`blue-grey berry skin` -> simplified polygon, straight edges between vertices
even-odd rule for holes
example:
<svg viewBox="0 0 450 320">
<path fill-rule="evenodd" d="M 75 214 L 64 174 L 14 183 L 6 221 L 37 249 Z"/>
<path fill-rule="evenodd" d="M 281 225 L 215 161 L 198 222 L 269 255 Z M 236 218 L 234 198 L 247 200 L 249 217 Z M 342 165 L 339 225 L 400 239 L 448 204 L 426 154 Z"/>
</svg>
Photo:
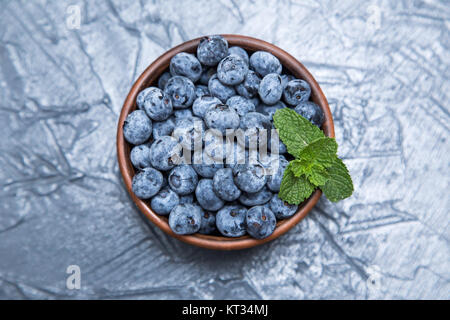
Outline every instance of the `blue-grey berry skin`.
<svg viewBox="0 0 450 320">
<path fill-rule="evenodd" d="M 292 106 L 296 106 L 301 102 L 306 101 L 310 98 L 311 92 L 311 88 L 309 84 L 305 81 L 300 79 L 295 79 L 288 82 L 283 91 L 283 95 L 285 102 Z"/>
<path fill-rule="evenodd" d="M 229 55 L 233 54 L 237 55 L 242 59 L 243 59 L 248 66 L 249 62 L 249 57 L 247 51 L 242 48 L 237 46 L 233 46 L 233 47 L 228 48 L 228 53 Z"/>
<path fill-rule="evenodd" d="M 318 105 L 313 102 L 309 101 L 305 101 L 300 103 L 296 106 L 294 110 L 299 114 L 304 117 L 308 120 L 313 124 L 320 128 L 321 127 L 323 123 L 325 118 L 324 114 L 322 110 Z"/>
<path fill-rule="evenodd" d="M 246 98 L 252 98 L 256 96 L 257 96 L 258 90 L 260 85 L 261 79 L 254 71 L 250 70 L 249 70 L 245 77 L 243 82 L 239 84 L 235 87 L 238 94 Z"/>
<path fill-rule="evenodd" d="M 196 98 L 203 97 L 201 96 L 209 95 L 209 90 L 207 86 L 205 85 L 197 85 L 195 88 L 195 90 Z"/>
<path fill-rule="evenodd" d="M 216 97 L 222 101 L 224 103 L 225 103 L 227 99 L 235 95 L 237 93 L 236 92 L 233 86 L 228 86 L 224 84 L 218 79 L 217 74 L 214 74 L 209 80 L 208 84 L 208 88 L 210 92 L 211 95 Z"/>
<path fill-rule="evenodd" d="M 137 104 L 140 109 L 144 110 L 149 117 L 153 120 L 158 121 L 162 121 L 167 119 L 171 115 L 173 111 L 172 102 L 161 89 L 154 87 L 149 87 L 139 93 L 137 99 Z"/>
<path fill-rule="evenodd" d="M 190 194 L 194 192 L 198 182 L 198 177 L 196 171 L 189 165 L 179 165 L 171 170 L 168 177 L 168 181 L 170 188 L 174 191 L 179 195 L 186 195 Z"/>
<path fill-rule="evenodd" d="M 165 86 L 167 82 L 172 76 L 169 72 L 165 72 L 159 77 L 158 82 L 158 88 L 161 88 L 159 89 L 164 90 Z"/>
<path fill-rule="evenodd" d="M 190 195 L 179 196 L 179 204 L 190 203 L 188 204 L 193 204 L 194 202 L 194 195 L 192 194 L 188 194 Z"/>
<path fill-rule="evenodd" d="M 278 154 L 282 155 L 283 154 L 287 153 L 287 147 L 279 138 L 278 132 L 276 130 L 274 131 L 275 135 L 271 135 L 270 139 L 267 145 L 267 148 L 270 152 L 275 153 L 275 151 L 272 147 L 272 141 L 278 140 Z M 274 126 L 273 129 L 275 128 Z"/>
<path fill-rule="evenodd" d="M 166 171 L 172 169 L 175 165 L 179 163 L 181 158 L 181 147 L 176 139 L 170 136 L 163 136 L 153 142 L 150 148 L 150 161 L 153 167 L 159 170 Z"/>
<path fill-rule="evenodd" d="M 192 150 L 199 149 L 202 147 L 204 133 L 205 131 L 205 126 L 203 120 L 197 117 L 193 117 L 181 119 L 176 122 L 176 127 L 174 130 L 173 135 L 178 141 L 182 147 L 188 150 Z"/>
<path fill-rule="evenodd" d="M 267 116 L 257 112 L 250 112 L 243 116 L 240 120 L 240 127 L 246 134 L 245 136 L 237 135 L 237 140 L 240 145 L 244 147 L 249 148 L 255 149 L 259 146 L 260 148 L 265 147 L 270 139 L 270 135 L 272 127 L 271 119 Z M 266 139 L 264 139 L 264 131 L 266 134 Z"/>
<path fill-rule="evenodd" d="M 190 109 L 177 109 L 179 110 L 175 110 L 173 116 L 174 116 L 175 126 L 175 127 L 178 126 L 178 122 L 184 119 L 192 118 L 193 116 L 192 110 Z"/>
<path fill-rule="evenodd" d="M 221 102 L 218 98 L 208 95 L 203 95 L 205 96 L 198 97 L 194 102 L 192 108 L 193 114 L 198 117 L 203 118 L 204 118 L 206 112 L 210 107 L 214 105 L 221 104 Z"/>
<path fill-rule="evenodd" d="M 286 105 L 281 101 L 279 101 L 272 105 L 268 105 L 263 103 L 259 104 L 256 110 L 258 112 L 263 114 L 267 116 L 273 121 L 273 116 L 277 110 L 281 109 L 286 108 Z"/>
<path fill-rule="evenodd" d="M 281 74 L 282 66 L 280 62 L 277 57 L 268 52 L 264 51 L 256 51 L 251 55 L 250 60 L 250 66 L 256 73 L 262 77 L 266 76 L 267 74 L 274 73 Z"/>
<path fill-rule="evenodd" d="M 137 145 L 141 144 L 147 141 L 150 137 L 152 133 L 152 122 L 143 110 L 135 110 L 127 116 L 124 122 L 123 127 L 123 133 L 124 137 L 128 142 L 132 144 Z"/>
<path fill-rule="evenodd" d="M 239 198 L 239 202 L 244 205 L 249 206 L 263 205 L 270 201 L 271 198 L 273 194 L 272 193 L 267 187 L 265 187 L 256 193 L 249 193 L 243 192 Z"/>
<path fill-rule="evenodd" d="M 178 194 L 171 189 L 166 187 L 160 190 L 158 194 L 153 197 L 151 201 L 151 207 L 153 211 L 160 215 L 169 215 L 171 211 L 175 206 L 179 204 L 179 198 Z"/>
<path fill-rule="evenodd" d="M 164 121 L 158 121 L 153 123 L 153 128 L 152 132 L 153 138 L 154 139 L 156 140 L 163 136 L 170 136 L 172 133 L 175 127 L 175 122 L 173 117 L 171 117 Z"/>
<path fill-rule="evenodd" d="M 204 67 L 200 78 L 198 82 L 203 85 L 206 85 L 207 87 L 210 78 L 216 73 L 216 68 L 206 68 Z"/>
<path fill-rule="evenodd" d="M 216 211 L 220 209 L 224 206 L 224 201 L 219 198 L 215 193 L 213 189 L 213 179 L 201 179 L 198 183 L 195 192 L 196 198 L 202 208 L 209 211 Z"/>
<path fill-rule="evenodd" d="M 284 219 L 288 218 L 292 216 L 297 212 L 298 206 L 299 205 L 292 205 L 282 200 L 278 197 L 278 194 L 274 194 L 269 203 L 269 207 L 271 210 L 275 215 L 277 219 Z"/>
<path fill-rule="evenodd" d="M 198 59 L 192 54 L 184 52 L 181 52 L 172 57 L 170 64 L 170 73 L 174 76 L 178 75 L 179 76 L 183 76 L 189 78 L 192 82 L 196 82 L 200 77 L 202 73 L 202 67 Z"/>
<path fill-rule="evenodd" d="M 199 231 L 201 224 L 201 217 L 203 210 L 199 206 L 192 204 L 188 204 L 179 204 L 172 209 L 169 216 L 169 226 L 173 232 L 179 235 L 193 234 Z"/>
<path fill-rule="evenodd" d="M 134 167 L 138 169 L 142 169 L 146 167 L 150 167 L 151 166 L 150 159 L 150 145 L 148 144 L 141 144 L 143 145 L 138 145 L 133 147 L 130 153 L 130 159 Z"/>
<path fill-rule="evenodd" d="M 261 100 L 264 104 L 272 105 L 276 103 L 280 100 L 283 93 L 282 83 L 281 82 L 281 78 L 278 74 L 274 73 L 270 73 L 264 77 L 261 81 L 258 92 Z"/>
<path fill-rule="evenodd" d="M 164 91 L 166 95 L 170 98 L 172 102 L 173 108 L 178 109 L 182 109 L 187 108 L 191 106 L 195 98 L 195 87 L 193 83 L 190 79 L 183 76 L 174 76 L 168 80 L 165 87 Z"/>
<path fill-rule="evenodd" d="M 225 136 L 227 129 L 237 129 L 240 124 L 240 117 L 236 111 L 225 104 L 218 104 L 210 107 L 206 112 L 204 118 L 206 124 L 208 128 L 213 129 L 219 130 Z"/>
<path fill-rule="evenodd" d="M 255 97 L 249 99 L 254 105 L 256 110 L 257 107 L 258 108 L 261 103 L 261 102 L 258 96 L 255 96 Z"/>
<path fill-rule="evenodd" d="M 134 176 L 132 180 L 132 190 L 137 197 L 141 199 L 148 199 L 158 193 L 162 186 L 163 182 L 163 175 L 159 171 L 149 167 L 145 168 Z"/>
<path fill-rule="evenodd" d="M 222 135 L 218 135 L 210 134 L 205 136 L 204 147 L 204 152 L 208 157 L 212 159 L 216 162 L 222 162 L 226 158 L 227 154 L 226 144 Z"/>
<path fill-rule="evenodd" d="M 296 79 L 293 75 L 283 74 L 281 76 L 282 81 L 282 85 L 283 89 L 283 91 L 288 83 L 289 82 Z"/>
<path fill-rule="evenodd" d="M 255 106 L 252 101 L 248 99 L 237 95 L 232 97 L 227 100 L 226 104 L 237 112 L 239 116 L 243 116 L 248 113 L 250 112 L 254 112 L 255 110 Z"/>
<path fill-rule="evenodd" d="M 266 206 L 254 206 L 247 211 L 246 219 L 247 231 L 252 237 L 258 239 L 262 239 L 266 238 L 272 234 L 276 227 L 276 218 L 273 212 Z"/>
<path fill-rule="evenodd" d="M 194 169 L 197 173 L 200 176 L 204 178 L 213 178 L 215 174 L 219 169 L 224 168 L 224 164 L 222 163 L 215 162 L 215 161 L 207 156 L 206 153 L 203 153 L 203 158 L 201 162 L 199 163 L 195 163 L 192 165 Z M 209 158 L 208 161 L 204 159 Z"/>
<path fill-rule="evenodd" d="M 219 210 L 216 215 L 216 224 L 217 228 L 222 235 L 229 237 L 238 237 L 242 236 L 246 234 L 246 225 L 245 221 L 246 219 L 247 209 L 242 206 L 238 205 L 228 205 Z"/>
<path fill-rule="evenodd" d="M 212 234 L 216 229 L 216 219 L 214 214 L 210 212 L 204 211 L 201 218 L 201 226 L 198 232 L 202 234 Z"/>
<path fill-rule="evenodd" d="M 233 177 L 233 173 L 231 168 L 224 168 L 217 171 L 214 176 L 213 181 L 213 187 L 216 194 L 220 198 L 225 201 L 233 201 L 237 200 L 240 196 L 241 192 L 234 182 Z"/>
<path fill-rule="evenodd" d="M 281 184 L 282 179 L 284 174 L 284 172 L 288 164 L 288 162 L 284 157 L 280 156 L 278 162 L 278 167 L 277 171 L 272 174 L 267 176 L 267 187 L 273 192 L 279 192 Z"/>
<path fill-rule="evenodd" d="M 261 190 L 265 185 L 267 181 L 267 176 L 266 176 L 264 167 L 260 164 L 242 164 L 234 167 L 233 169 L 234 181 L 237 187 L 241 190 L 248 193 L 255 193 Z"/>
<path fill-rule="evenodd" d="M 219 35 L 213 35 L 211 36 L 205 37 L 201 39 L 197 48 L 197 57 L 202 64 L 208 66 L 216 66 L 222 59 L 228 55 L 228 43 L 226 39 Z"/>
<path fill-rule="evenodd" d="M 248 71 L 248 65 L 241 57 L 237 55 L 231 54 L 220 61 L 220 62 L 217 68 L 217 77 L 223 84 L 231 86 L 236 85 L 244 81 L 246 75 Z"/>
</svg>

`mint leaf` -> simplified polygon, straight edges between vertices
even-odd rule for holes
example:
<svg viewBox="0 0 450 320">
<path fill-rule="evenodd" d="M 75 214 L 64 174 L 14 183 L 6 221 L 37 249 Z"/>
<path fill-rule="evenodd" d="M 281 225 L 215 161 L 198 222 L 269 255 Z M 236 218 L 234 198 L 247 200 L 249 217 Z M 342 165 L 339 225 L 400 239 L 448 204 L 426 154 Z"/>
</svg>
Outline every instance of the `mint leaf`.
<svg viewBox="0 0 450 320">
<path fill-rule="evenodd" d="M 279 198 L 289 203 L 298 205 L 311 195 L 315 188 L 308 180 L 305 176 L 296 177 L 293 171 L 288 166 L 285 170 L 284 175 L 282 180 L 279 194 Z"/>
<path fill-rule="evenodd" d="M 275 127 L 277 128 L 280 138 L 287 147 L 288 152 L 296 158 L 299 156 L 301 150 L 313 141 L 324 137 L 324 133 L 305 118 L 298 114 L 293 110 L 288 108 L 284 108 L 276 111 L 273 117 Z"/>
<path fill-rule="evenodd" d="M 329 177 L 329 175 L 325 167 L 318 163 L 310 162 L 303 160 L 294 160 L 289 163 L 290 168 L 293 172 L 296 177 L 300 177 L 301 175 L 305 175 L 311 183 L 315 186 L 320 186 L 325 184 Z"/>
<path fill-rule="evenodd" d="M 351 177 L 347 168 L 341 159 L 335 157 L 332 165 L 327 170 L 329 174 L 329 178 L 325 184 L 321 188 L 321 189 L 325 195 L 330 201 L 335 202 L 344 199 L 352 195 L 354 189 Z"/>
<path fill-rule="evenodd" d="M 324 137 L 316 140 L 312 142 L 302 149 L 299 155 L 299 158 L 304 161 L 311 166 L 315 165 L 319 165 L 325 168 L 330 167 L 334 162 L 336 155 L 338 147 L 335 138 Z"/>
</svg>

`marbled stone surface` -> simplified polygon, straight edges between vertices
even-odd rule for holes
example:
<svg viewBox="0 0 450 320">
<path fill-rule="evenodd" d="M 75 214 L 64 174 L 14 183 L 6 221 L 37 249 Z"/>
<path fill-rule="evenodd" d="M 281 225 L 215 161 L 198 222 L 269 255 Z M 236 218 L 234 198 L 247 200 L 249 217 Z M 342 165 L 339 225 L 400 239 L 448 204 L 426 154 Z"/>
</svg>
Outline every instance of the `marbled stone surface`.
<svg viewBox="0 0 450 320">
<path fill-rule="evenodd" d="M 446 0 L 402 1 L 236 1 L 232 0 L 212 1 L 0 1 L 0 246 L 0 298 L 112 298 L 285 299 L 450 298 L 449 195 L 449 176 L 450 8 Z M 117 165 L 115 146 L 116 125 L 122 104 L 131 85 L 144 68 L 167 49 L 191 38 L 213 33 L 239 33 L 267 40 L 290 52 L 307 66 L 322 86 L 333 112 L 340 155 L 348 166 L 355 182 L 355 193 L 351 198 L 334 205 L 323 198 L 309 216 L 286 235 L 266 245 L 241 252 L 214 252 L 187 245 L 165 235 L 140 214 L 125 191 Z M 77 264 L 81 269 L 81 290 L 66 289 L 66 267 Z M 81 27 L 76 30 L 76 13 L 79 7 Z"/>
</svg>

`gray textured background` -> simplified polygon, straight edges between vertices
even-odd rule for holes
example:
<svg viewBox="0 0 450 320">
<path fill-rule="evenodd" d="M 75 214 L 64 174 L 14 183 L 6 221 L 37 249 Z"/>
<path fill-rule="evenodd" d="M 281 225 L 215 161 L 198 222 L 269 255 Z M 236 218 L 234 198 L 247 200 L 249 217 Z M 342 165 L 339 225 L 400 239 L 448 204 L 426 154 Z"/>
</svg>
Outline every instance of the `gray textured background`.
<svg viewBox="0 0 450 320">
<path fill-rule="evenodd" d="M 448 1 L 232 1 L 2 1 L 0 5 L 0 231 L 0 298 L 188 298 L 211 299 L 234 298 L 264 299 L 393 298 L 450 298 L 449 193 L 449 174 L 450 10 Z M 191 38 L 213 33 L 239 33 L 267 40 L 290 52 L 307 66 L 319 82 L 328 98 L 334 115 L 340 155 L 348 166 L 355 182 L 355 194 L 349 199 L 334 205 L 323 198 L 309 216 L 286 235 L 266 245 L 242 252 L 214 252 L 189 246 L 167 236 L 145 219 L 133 205 L 122 184 L 116 159 L 115 144 L 116 125 L 121 106 L 132 83 L 148 64 L 169 48 Z M 66 290 L 66 267 L 72 264 L 80 265 L 82 275 L 81 291 Z M 67 28 L 68 6 L 74 4 L 81 8 L 81 28 L 75 31 Z"/>
</svg>

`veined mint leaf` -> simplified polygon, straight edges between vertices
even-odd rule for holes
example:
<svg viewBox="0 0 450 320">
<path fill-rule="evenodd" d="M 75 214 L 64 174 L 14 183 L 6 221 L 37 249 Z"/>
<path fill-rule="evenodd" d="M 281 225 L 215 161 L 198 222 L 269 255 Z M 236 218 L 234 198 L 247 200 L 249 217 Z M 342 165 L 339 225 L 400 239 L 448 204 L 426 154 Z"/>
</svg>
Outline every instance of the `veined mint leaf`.
<svg viewBox="0 0 450 320">
<path fill-rule="evenodd" d="M 290 162 L 288 166 L 292 171 L 296 177 L 300 177 L 301 175 L 305 175 L 310 182 L 315 186 L 321 186 L 325 184 L 329 177 L 329 175 L 325 167 L 318 163 L 313 162 L 309 162 L 305 160 L 301 159 L 302 160 L 294 160 Z"/>
<path fill-rule="evenodd" d="M 281 184 L 279 195 L 280 199 L 284 200 L 290 204 L 294 204 L 298 205 L 306 199 L 311 195 L 315 188 L 308 180 L 304 175 L 296 177 L 294 173 L 290 168 L 286 168 Z"/>
<path fill-rule="evenodd" d="M 352 195 L 354 189 L 352 181 L 347 168 L 341 159 L 335 157 L 332 165 L 327 170 L 329 174 L 329 178 L 324 185 L 320 187 L 324 194 L 330 201 L 335 202 L 344 199 Z"/>
<path fill-rule="evenodd" d="M 275 126 L 277 129 L 281 140 L 287 147 L 288 152 L 295 157 L 299 156 L 301 150 L 313 141 L 325 137 L 322 131 L 311 123 L 305 118 L 298 114 L 293 110 L 288 108 L 284 108 L 276 111 L 273 117 Z"/>
<path fill-rule="evenodd" d="M 327 137 L 323 137 L 316 140 L 310 143 L 300 151 L 299 158 L 304 161 L 310 166 L 319 165 L 325 168 L 329 167 L 334 164 L 336 156 L 338 146 L 335 139 Z"/>
</svg>

